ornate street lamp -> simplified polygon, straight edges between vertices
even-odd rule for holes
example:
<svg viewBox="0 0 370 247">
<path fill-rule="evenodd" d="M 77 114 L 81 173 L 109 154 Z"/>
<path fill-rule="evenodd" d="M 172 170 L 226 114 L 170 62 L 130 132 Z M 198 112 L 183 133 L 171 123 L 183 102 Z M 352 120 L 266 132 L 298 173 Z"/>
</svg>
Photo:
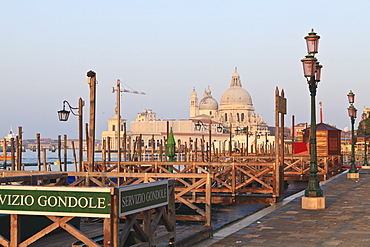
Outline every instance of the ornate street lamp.
<svg viewBox="0 0 370 247">
<path fill-rule="evenodd" d="M 210 161 L 211 159 L 212 139 L 212 120 L 210 120 L 208 124 L 204 124 L 201 120 L 198 120 L 195 124 L 194 122 L 194 127 L 195 131 L 207 130 L 208 127 L 209 139 L 209 148 L 207 148 L 207 153 Z M 223 132 L 223 128 L 221 124 L 219 123 L 215 129 L 217 133 L 221 133 Z"/>
<path fill-rule="evenodd" d="M 72 107 L 67 100 L 64 100 L 63 103 L 63 109 L 58 111 L 59 122 L 60 121 L 68 121 L 69 115 L 72 112 L 73 115 L 78 116 L 80 116 L 72 111 L 75 110 L 79 109 L 78 108 Z M 70 111 L 66 110 L 66 104 L 69 107 Z"/>
<path fill-rule="evenodd" d="M 59 111 L 58 112 L 59 121 L 67 121 L 69 116 L 70 112 L 75 116 L 79 117 L 79 131 L 78 129 L 79 135 L 79 171 L 82 171 L 83 151 L 83 118 L 82 120 L 83 115 L 83 111 L 84 101 L 80 97 L 78 103 L 79 107 L 77 108 L 71 106 L 68 101 L 64 100 L 63 103 L 63 109 Z M 66 103 L 70 110 L 71 111 L 66 110 Z M 78 108 L 78 114 L 77 114 L 72 110 L 77 110 Z"/>
<path fill-rule="evenodd" d="M 367 128 L 365 120 L 367 119 L 367 115 L 368 114 L 364 113 L 362 115 L 363 124 L 362 122 L 362 127 L 364 134 L 364 162 L 363 166 L 368 166 L 367 157 L 367 139 L 366 141 L 367 134 L 366 130 Z"/>
<path fill-rule="evenodd" d="M 70 111 L 66 110 L 65 109 L 65 103 L 67 102 L 69 106 L 69 103 L 66 101 L 64 101 L 63 104 L 63 109 L 58 111 L 59 122 L 60 121 L 67 121 L 69 117 Z"/>
<path fill-rule="evenodd" d="M 304 64 L 303 65 L 304 76 L 306 77 L 309 88 L 311 99 L 311 115 L 310 138 L 310 177 L 307 188 L 305 191 L 305 196 L 302 200 L 302 208 L 307 209 L 320 209 L 325 208 L 325 202 L 323 198 L 323 192 L 319 185 L 319 181 L 317 175 L 318 170 L 317 161 L 316 133 L 316 102 L 315 104 L 318 83 L 321 79 L 321 73 L 322 65 L 320 65 L 315 57 L 315 54 L 318 53 L 318 42 L 320 38 L 313 30 L 305 37 L 307 45 L 307 49 L 308 55 L 300 61 Z M 307 201 L 311 199 L 312 203 Z"/>
<path fill-rule="evenodd" d="M 223 128 L 221 124 L 218 124 L 217 128 L 216 126 L 216 129 L 218 133 L 222 133 L 223 132 Z"/>
<path fill-rule="evenodd" d="M 348 112 L 351 122 L 351 138 L 352 142 L 351 149 L 351 162 L 349 172 L 347 176 L 349 177 L 347 178 L 359 178 L 359 176 L 355 163 L 355 150 L 354 146 L 355 144 L 354 129 L 354 125 L 357 113 L 357 109 L 354 107 L 353 102 L 354 104 L 355 95 L 351 90 L 347 96 L 350 104 L 350 105 L 348 108 Z"/>
<path fill-rule="evenodd" d="M 349 103 L 352 104 L 354 103 L 355 95 L 352 91 L 351 89 L 348 95 L 347 95 Z"/>
<path fill-rule="evenodd" d="M 314 29 L 312 29 L 310 33 L 308 33 L 309 35 L 305 37 L 307 46 L 307 50 L 309 54 L 314 54 L 318 53 L 318 47 L 320 36 L 316 35 L 316 32 L 315 34 Z"/>
<path fill-rule="evenodd" d="M 201 131 L 202 127 L 205 131 L 207 128 L 210 129 L 212 128 L 212 121 L 210 121 L 210 123 L 208 125 L 203 123 L 201 120 L 198 120 L 194 125 L 195 132 L 196 131 Z M 223 126 L 219 123 L 216 128 L 217 133 L 222 133 L 223 131 Z"/>
<path fill-rule="evenodd" d="M 200 131 L 203 125 L 203 124 L 199 119 L 198 122 L 194 124 L 195 129 L 196 131 Z"/>
</svg>

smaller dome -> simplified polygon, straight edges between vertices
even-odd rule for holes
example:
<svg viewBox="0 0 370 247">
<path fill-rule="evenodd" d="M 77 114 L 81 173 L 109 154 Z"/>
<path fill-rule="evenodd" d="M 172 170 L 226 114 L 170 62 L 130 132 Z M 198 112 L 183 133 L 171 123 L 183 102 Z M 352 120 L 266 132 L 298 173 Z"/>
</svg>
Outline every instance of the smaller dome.
<svg viewBox="0 0 370 247">
<path fill-rule="evenodd" d="M 211 93 L 210 86 L 208 86 L 208 87 L 205 91 L 203 95 L 203 99 L 200 101 L 199 106 L 199 110 L 216 110 L 218 109 L 218 105 L 217 101 L 213 98 Z"/>
<path fill-rule="evenodd" d="M 217 101 L 214 98 L 210 97 L 206 97 L 208 98 L 204 98 L 200 101 L 199 106 L 199 110 L 216 110 L 218 109 L 218 105 Z"/>
</svg>

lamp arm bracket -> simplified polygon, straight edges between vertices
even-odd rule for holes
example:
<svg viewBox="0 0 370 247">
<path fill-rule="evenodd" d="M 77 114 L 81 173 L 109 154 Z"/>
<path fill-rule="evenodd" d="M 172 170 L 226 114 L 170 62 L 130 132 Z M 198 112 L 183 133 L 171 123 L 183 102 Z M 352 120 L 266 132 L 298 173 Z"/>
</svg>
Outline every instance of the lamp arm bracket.
<svg viewBox="0 0 370 247">
<path fill-rule="evenodd" d="M 67 104 L 72 114 L 76 116 L 80 116 L 80 115 L 75 113 L 73 110 L 77 110 L 80 108 L 72 107 L 68 101 L 66 100 L 64 100 L 63 103 L 63 111 L 65 108 L 65 104 Z"/>
</svg>

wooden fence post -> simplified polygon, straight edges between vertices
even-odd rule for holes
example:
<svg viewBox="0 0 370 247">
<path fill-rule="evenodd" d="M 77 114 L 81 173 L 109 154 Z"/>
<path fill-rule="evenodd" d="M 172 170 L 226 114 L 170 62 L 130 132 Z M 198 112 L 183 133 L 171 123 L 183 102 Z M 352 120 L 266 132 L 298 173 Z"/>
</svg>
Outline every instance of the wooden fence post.
<svg viewBox="0 0 370 247">
<path fill-rule="evenodd" d="M 174 234 L 175 234 L 173 238 L 170 238 L 170 245 L 171 247 L 174 243 L 176 239 L 176 218 L 175 199 L 175 184 L 176 180 L 169 180 L 169 199 L 167 208 L 168 218 L 173 229 Z"/>
<path fill-rule="evenodd" d="M 118 203 L 118 199 L 117 201 L 118 195 L 118 190 L 114 190 L 114 194 L 111 197 L 111 231 L 110 231 L 112 235 L 111 237 L 112 241 L 111 242 L 111 246 L 116 247 L 116 246 L 120 246 L 119 243 L 120 236 L 119 231 L 119 224 L 118 207 L 119 209 Z"/>
<path fill-rule="evenodd" d="M 38 171 L 41 171 L 41 150 L 40 137 L 40 133 L 37 133 L 36 138 L 37 136 L 37 149 L 38 165 Z"/>
<path fill-rule="evenodd" d="M 204 225 L 209 226 L 211 226 L 211 213 L 212 197 L 211 182 L 211 178 L 210 173 L 207 173 L 206 190 L 206 224 Z"/>
<path fill-rule="evenodd" d="M 18 247 L 18 245 L 20 242 L 20 219 L 19 215 L 15 214 L 11 214 L 10 217 L 10 247 Z"/>
<path fill-rule="evenodd" d="M 46 159 L 47 161 L 46 156 L 46 148 L 43 148 L 43 170 L 46 171 L 47 171 L 47 168 Z"/>
<path fill-rule="evenodd" d="M 3 157 L 3 169 L 6 170 L 6 167 L 7 163 L 6 165 L 7 155 L 6 149 L 7 147 L 7 141 L 5 137 L 3 140 L 3 151 L 2 149 Z"/>
<path fill-rule="evenodd" d="M 20 143 L 19 138 L 20 137 L 16 136 L 16 161 L 17 171 L 20 171 L 21 169 L 21 158 L 19 152 L 20 154 L 19 149 L 20 151 L 19 147 Z"/>
<path fill-rule="evenodd" d="M 67 135 L 64 135 L 64 170 L 66 173 L 67 169 Z"/>
<path fill-rule="evenodd" d="M 11 138 L 10 142 L 11 148 L 11 170 L 14 171 L 15 171 L 15 151 L 14 138 Z"/>
</svg>

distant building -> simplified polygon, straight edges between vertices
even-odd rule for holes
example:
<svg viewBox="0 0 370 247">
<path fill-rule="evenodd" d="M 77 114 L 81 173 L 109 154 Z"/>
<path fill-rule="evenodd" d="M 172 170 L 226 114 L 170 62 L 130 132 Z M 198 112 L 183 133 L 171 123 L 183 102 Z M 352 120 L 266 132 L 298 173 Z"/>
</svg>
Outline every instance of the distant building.
<svg viewBox="0 0 370 247">
<path fill-rule="evenodd" d="M 116 114 L 111 118 L 107 120 L 108 122 L 108 130 L 102 132 L 102 140 L 105 140 L 106 142 L 107 148 L 109 144 L 109 146 L 110 150 L 117 150 L 118 144 L 117 140 L 118 136 L 118 128 L 120 128 L 120 131 L 121 141 L 124 136 L 124 124 L 126 123 L 126 119 L 120 119 L 120 123 L 118 127 L 118 115 L 116 111 Z M 124 144 L 121 144 L 121 148 L 122 146 Z M 109 142 L 108 144 L 108 140 L 109 138 Z"/>
<path fill-rule="evenodd" d="M 40 138 L 40 148 L 42 149 L 46 149 L 50 150 L 54 147 L 57 147 L 58 142 L 57 141 L 50 138 Z M 37 148 L 37 139 L 28 139 L 22 141 L 22 145 L 27 149 L 36 150 Z"/>
<path fill-rule="evenodd" d="M 303 135 L 302 131 L 308 128 L 308 124 L 306 123 L 300 123 L 294 126 L 294 139 L 297 140 Z M 293 133 L 293 128 L 290 128 L 291 136 Z"/>
<path fill-rule="evenodd" d="M 232 125 L 232 129 L 243 129 L 247 127 L 250 132 L 255 133 L 260 133 L 265 134 L 268 130 L 267 122 L 263 120 L 261 116 L 257 113 L 256 113 L 252 103 L 252 99 L 248 91 L 243 88 L 241 83 L 240 76 L 236 69 L 231 79 L 230 86 L 223 94 L 220 100 L 220 105 L 212 96 L 209 85 L 205 91 L 202 98 L 198 103 L 198 98 L 195 89 L 192 90 L 190 101 L 190 119 L 210 119 L 213 121 L 220 122 L 223 126 L 228 126 Z"/>
<path fill-rule="evenodd" d="M 233 143 L 233 148 L 238 147 L 242 143 L 246 143 L 248 138 L 255 141 L 249 141 L 248 146 L 260 145 L 273 137 L 268 137 L 269 132 L 267 122 L 263 120 L 261 116 L 255 112 L 250 94 L 242 87 L 240 76 L 235 68 L 229 87 L 222 96 L 219 104 L 212 96 L 210 88 L 206 89 L 200 102 L 194 88 L 190 98 L 190 114 L 189 119 L 179 120 L 170 119 L 166 120 L 162 119 L 157 119 L 156 113 L 151 110 L 144 110 L 138 114 L 136 120 L 130 122 L 130 128 L 126 134 L 129 145 L 133 144 L 137 136 L 141 135 L 142 140 L 141 145 L 146 148 L 152 147 L 152 140 L 154 137 L 154 144 L 156 148 L 162 140 L 165 140 L 169 128 L 172 128 L 177 143 L 185 144 L 185 141 L 189 145 L 197 139 L 204 137 L 205 141 L 209 143 L 209 125 L 211 125 L 211 130 L 212 142 L 215 148 L 224 149 L 228 149 L 228 145 L 226 141 L 230 139 L 230 126 L 232 131 Z M 102 139 L 107 140 L 110 136 L 110 145 L 111 149 L 116 149 L 117 137 L 117 112 L 114 117 L 108 120 L 108 130 L 102 132 Z M 121 141 L 124 134 L 123 124 L 126 120 L 121 119 Z M 259 138 L 264 135 L 266 138 Z"/>
</svg>

